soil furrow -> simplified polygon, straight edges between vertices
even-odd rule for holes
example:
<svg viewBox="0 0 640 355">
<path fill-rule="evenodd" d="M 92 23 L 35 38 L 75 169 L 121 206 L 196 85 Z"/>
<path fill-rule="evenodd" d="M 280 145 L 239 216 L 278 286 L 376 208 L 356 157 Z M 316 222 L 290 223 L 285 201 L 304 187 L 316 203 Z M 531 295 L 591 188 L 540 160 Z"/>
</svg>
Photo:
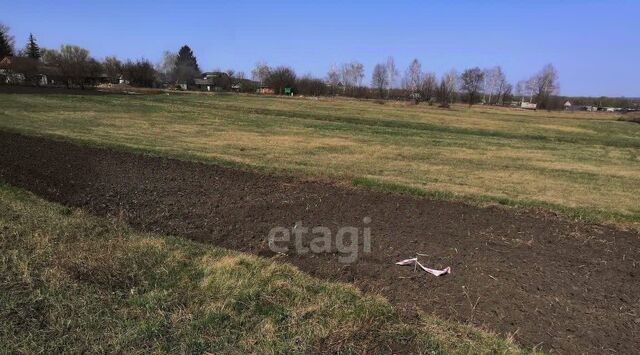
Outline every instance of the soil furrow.
<svg viewBox="0 0 640 355">
<path fill-rule="evenodd" d="M 552 214 L 494 207 L 480 208 L 461 203 L 437 201 L 352 188 L 331 183 L 268 175 L 217 166 L 83 146 L 47 139 L 0 132 L 0 179 L 54 201 L 102 215 L 117 217 L 142 230 L 178 235 L 229 248 L 286 261 L 315 276 L 353 283 L 364 291 L 380 293 L 410 316 L 420 310 L 443 318 L 472 323 L 503 334 L 513 334 L 521 344 L 564 353 L 636 353 L 640 346 L 640 239 L 637 232 L 569 221 Z M 334 246 L 327 253 L 277 254 L 270 249 L 266 238 L 273 227 L 293 228 L 298 223 L 298 228 L 324 226 L 332 232 L 332 243 L 339 227 L 371 228 L 372 252 L 364 254 L 361 244 L 355 263 L 340 263 Z M 431 267 L 452 266 L 453 274 L 436 278 L 393 263 L 422 253 L 421 262 Z M 308 235 L 301 244 L 308 247 Z"/>
</svg>

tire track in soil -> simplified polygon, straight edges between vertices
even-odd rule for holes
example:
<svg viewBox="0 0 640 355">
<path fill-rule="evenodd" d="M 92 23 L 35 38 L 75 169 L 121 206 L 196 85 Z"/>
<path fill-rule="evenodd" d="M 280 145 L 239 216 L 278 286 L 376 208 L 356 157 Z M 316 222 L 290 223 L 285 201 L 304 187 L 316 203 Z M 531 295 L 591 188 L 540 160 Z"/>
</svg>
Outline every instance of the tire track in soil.
<svg viewBox="0 0 640 355">
<path fill-rule="evenodd" d="M 365 292 L 375 292 L 384 295 L 410 319 L 419 310 L 446 319 L 469 323 L 504 334 L 514 334 L 520 344 L 530 347 L 538 345 L 544 350 L 565 353 L 637 353 L 640 348 L 640 239 L 638 233 L 604 226 L 572 222 L 548 213 L 490 207 L 480 208 L 461 203 L 437 201 L 371 191 L 290 177 L 278 177 L 217 166 L 83 146 L 47 139 L 0 132 L 0 179 L 56 202 L 85 209 L 98 215 L 119 216 L 132 226 L 148 231 L 182 236 L 228 248 L 290 262 L 309 274 L 326 279 L 353 283 Z M 298 220 L 306 226 L 327 226 L 335 233 L 339 226 L 363 227 L 363 217 L 371 217 L 372 253 L 360 256 L 354 264 L 340 264 L 335 253 L 280 256 L 270 252 L 266 241 L 269 230 L 275 226 L 293 227 Z M 423 273 L 414 273 L 412 268 L 393 266 L 394 261 L 415 256 L 416 252 L 429 255 L 420 259 L 430 267 L 452 266 L 453 274 L 437 278 Z"/>
</svg>

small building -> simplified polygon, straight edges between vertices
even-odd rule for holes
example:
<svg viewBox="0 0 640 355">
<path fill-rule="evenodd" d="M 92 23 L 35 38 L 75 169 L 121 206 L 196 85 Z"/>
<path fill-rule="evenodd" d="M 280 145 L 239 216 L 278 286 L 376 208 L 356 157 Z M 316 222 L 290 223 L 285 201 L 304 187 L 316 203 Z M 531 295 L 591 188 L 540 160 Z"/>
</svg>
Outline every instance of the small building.
<svg viewBox="0 0 640 355">
<path fill-rule="evenodd" d="M 520 103 L 520 108 L 525 109 L 537 110 L 537 104 L 529 102 L 524 102 L 524 101 Z"/>
<path fill-rule="evenodd" d="M 4 78 L 5 83 L 10 84 L 22 84 L 28 81 L 38 84 L 41 79 L 38 73 L 40 62 L 36 59 L 25 57 L 4 57 L 0 62 L 0 73 Z"/>
<path fill-rule="evenodd" d="M 84 84 L 92 86 L 96 86 L 102 84 L 107 84 L 111 82 L 111 78 L 105 73 L 94 73 L 85 77 Z"/>
<path fill-rule="evenodd" d="M 567 100 L 564 104 L 564 106 L 563 104 L 565 110 L 568 111 L 572 110 L 572 106 L 571 102 Z"/>
<path fill-rule="evenodd" d="M 257 93 L 260 94 L 266 94 L 270 95 L 275 94 L 275 90 L 271 87 L 262 85 L 257 89 Z"/>
<path fill-rule="evenodd" d="M 14 84 L 23 85 L 23 84 L 44 86 L 51 85 L 59 85 L 66 84 L 67 79 L 63 76 L 63 72 L 59 67 L 45 64 L 37 59 L 25 57 L 4 57 L 0 63 L 0 73 L 2 80 L 9 84 Z M 107 74 L 96 72 L 84 77 L 82 85 L 94 85 L 111 82 Z"/>
<path fill-rule="evenodd" d="M 257 91 L 256 90 L 260 85 L 260 83 L 258 82 L 243 78 L 234 78 L 232 81 L 231 90 L 235 92 L 253 93 Z"/>
<path fill-rule="evenodd" d="M 194 78 L 194 84 L 198 89 L 206 91 L 222 91 L 231 88 L 231 78 L 227 73 L 223 72 L 204 72 L 201 78 Z"/>
<path fill-rule="evenodd" d="M 38 70 L 40 78 L 40 85 L 64 85 L 64 79 L 60 69 L 58 67 L 49 65 L 41 65 Z"/>
<path fill-rule="evenodd" d="M 59 68 L 55 66 L 47 65 L 36 59 L 25 57 L 5 57 L 0 62 L 0 72 L 1 80 L 8 84 L 33 84 L 43 86 L 61 84 L 64 82 L 63 77 Z"/>
</svg>

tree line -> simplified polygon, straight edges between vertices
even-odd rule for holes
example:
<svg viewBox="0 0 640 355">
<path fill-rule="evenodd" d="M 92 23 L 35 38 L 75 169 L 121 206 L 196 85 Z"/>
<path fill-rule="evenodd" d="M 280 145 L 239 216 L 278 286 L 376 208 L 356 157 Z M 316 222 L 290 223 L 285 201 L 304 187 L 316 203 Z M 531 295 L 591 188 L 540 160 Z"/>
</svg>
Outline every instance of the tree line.
<svg viewBox="0 0 640 355">
<path fill-rule="evenodd" d="M 552 64 L 545 65 L 541 70 L 525 80 L 518 81 L 515 86 L 511 84 L 500 66 L 482 69 L 478 67 L 467 68 L 459 74 L 454 68 L 438 77 L 435 73 L 423 70 L 421 62 L 417 59 L 412 60 L 406 69 L 401 73 L 392 56 L 373 66 L 369 83 L 365 82 L 365 66 L 357 61 L 330 66 L 324 78 L 309 75 L 298 76 L 291 66 L 270 66 L 263 62 L 257 62 L 250 74 L 251 80 L 241 71 L 216 69 L 212 71 L 224 74 L 218 83 L 223 90 L 230 90 L 233 86 L 237 91 L 253 92 L 261 86 L 271 88 L 276 95 L 292 91 L 297 94 L 310 96 L 339 95 L 373 99 L 402 99 L 448 107 L 451 103 L 462 102 L 471 105 L 479 103 L 494 105 L 504 105 L 516 100 L 538 103 L 538 107 L 548 109 L 561 107 L 559 100 L 559 74 Z M 189 87 L 202 73 L 196 57 L 191 48 L 185 44 L 177 52 L 165 51 L 160 62 L 155 65 L 146 59 L 129 60 L 122 61 L 112 55 L 100 61 L 92 57 L 88 50 L 74 45 L 63 45 L 58 49 L 40 48 L 31 33 L 23 49 L 15 51 L 15 40 L 9 33 L 9 28 L 0 23 L 0 57 L 13 56 L 29 58 L 45 66 L 57 68 L 61 80 L 65 85 L 82 87 L 104 80 L 114 83 L 124 82 L 133 86 L 148 87 Z M 36 68 L 22 68 L 27 78 L 36 72 Z"/>
</svg>

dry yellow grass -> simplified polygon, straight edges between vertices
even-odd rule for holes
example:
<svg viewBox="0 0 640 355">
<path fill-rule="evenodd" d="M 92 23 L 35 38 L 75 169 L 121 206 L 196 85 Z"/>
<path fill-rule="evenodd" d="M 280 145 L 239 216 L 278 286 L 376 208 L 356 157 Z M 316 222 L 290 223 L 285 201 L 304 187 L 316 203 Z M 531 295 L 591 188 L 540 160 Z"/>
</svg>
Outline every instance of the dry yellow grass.
<svg viewBox="0 0 640 355">
<path fill-rule="evenodd" d="M 614 114 L 529 111 L 504 108 L 455 106 L 450 110 L 392 102 L 382 105 L 371 102 L 334 98 L 319 99 L 262 97 L 247 95 L 171 95 L 139 96 L 17 95 L 0 94 L 0 127 L 35 134 L 53 135 L 94 144 L 115 146 L 190 159 L 237 164 L 265 170 L 334 178 L 374 186 L 402 185 L 429 195 L 451 198 L 550 208 L 581 218 L 628 223 L 640 223 L 640 125 L 618 121 Z"/>
</svg>

